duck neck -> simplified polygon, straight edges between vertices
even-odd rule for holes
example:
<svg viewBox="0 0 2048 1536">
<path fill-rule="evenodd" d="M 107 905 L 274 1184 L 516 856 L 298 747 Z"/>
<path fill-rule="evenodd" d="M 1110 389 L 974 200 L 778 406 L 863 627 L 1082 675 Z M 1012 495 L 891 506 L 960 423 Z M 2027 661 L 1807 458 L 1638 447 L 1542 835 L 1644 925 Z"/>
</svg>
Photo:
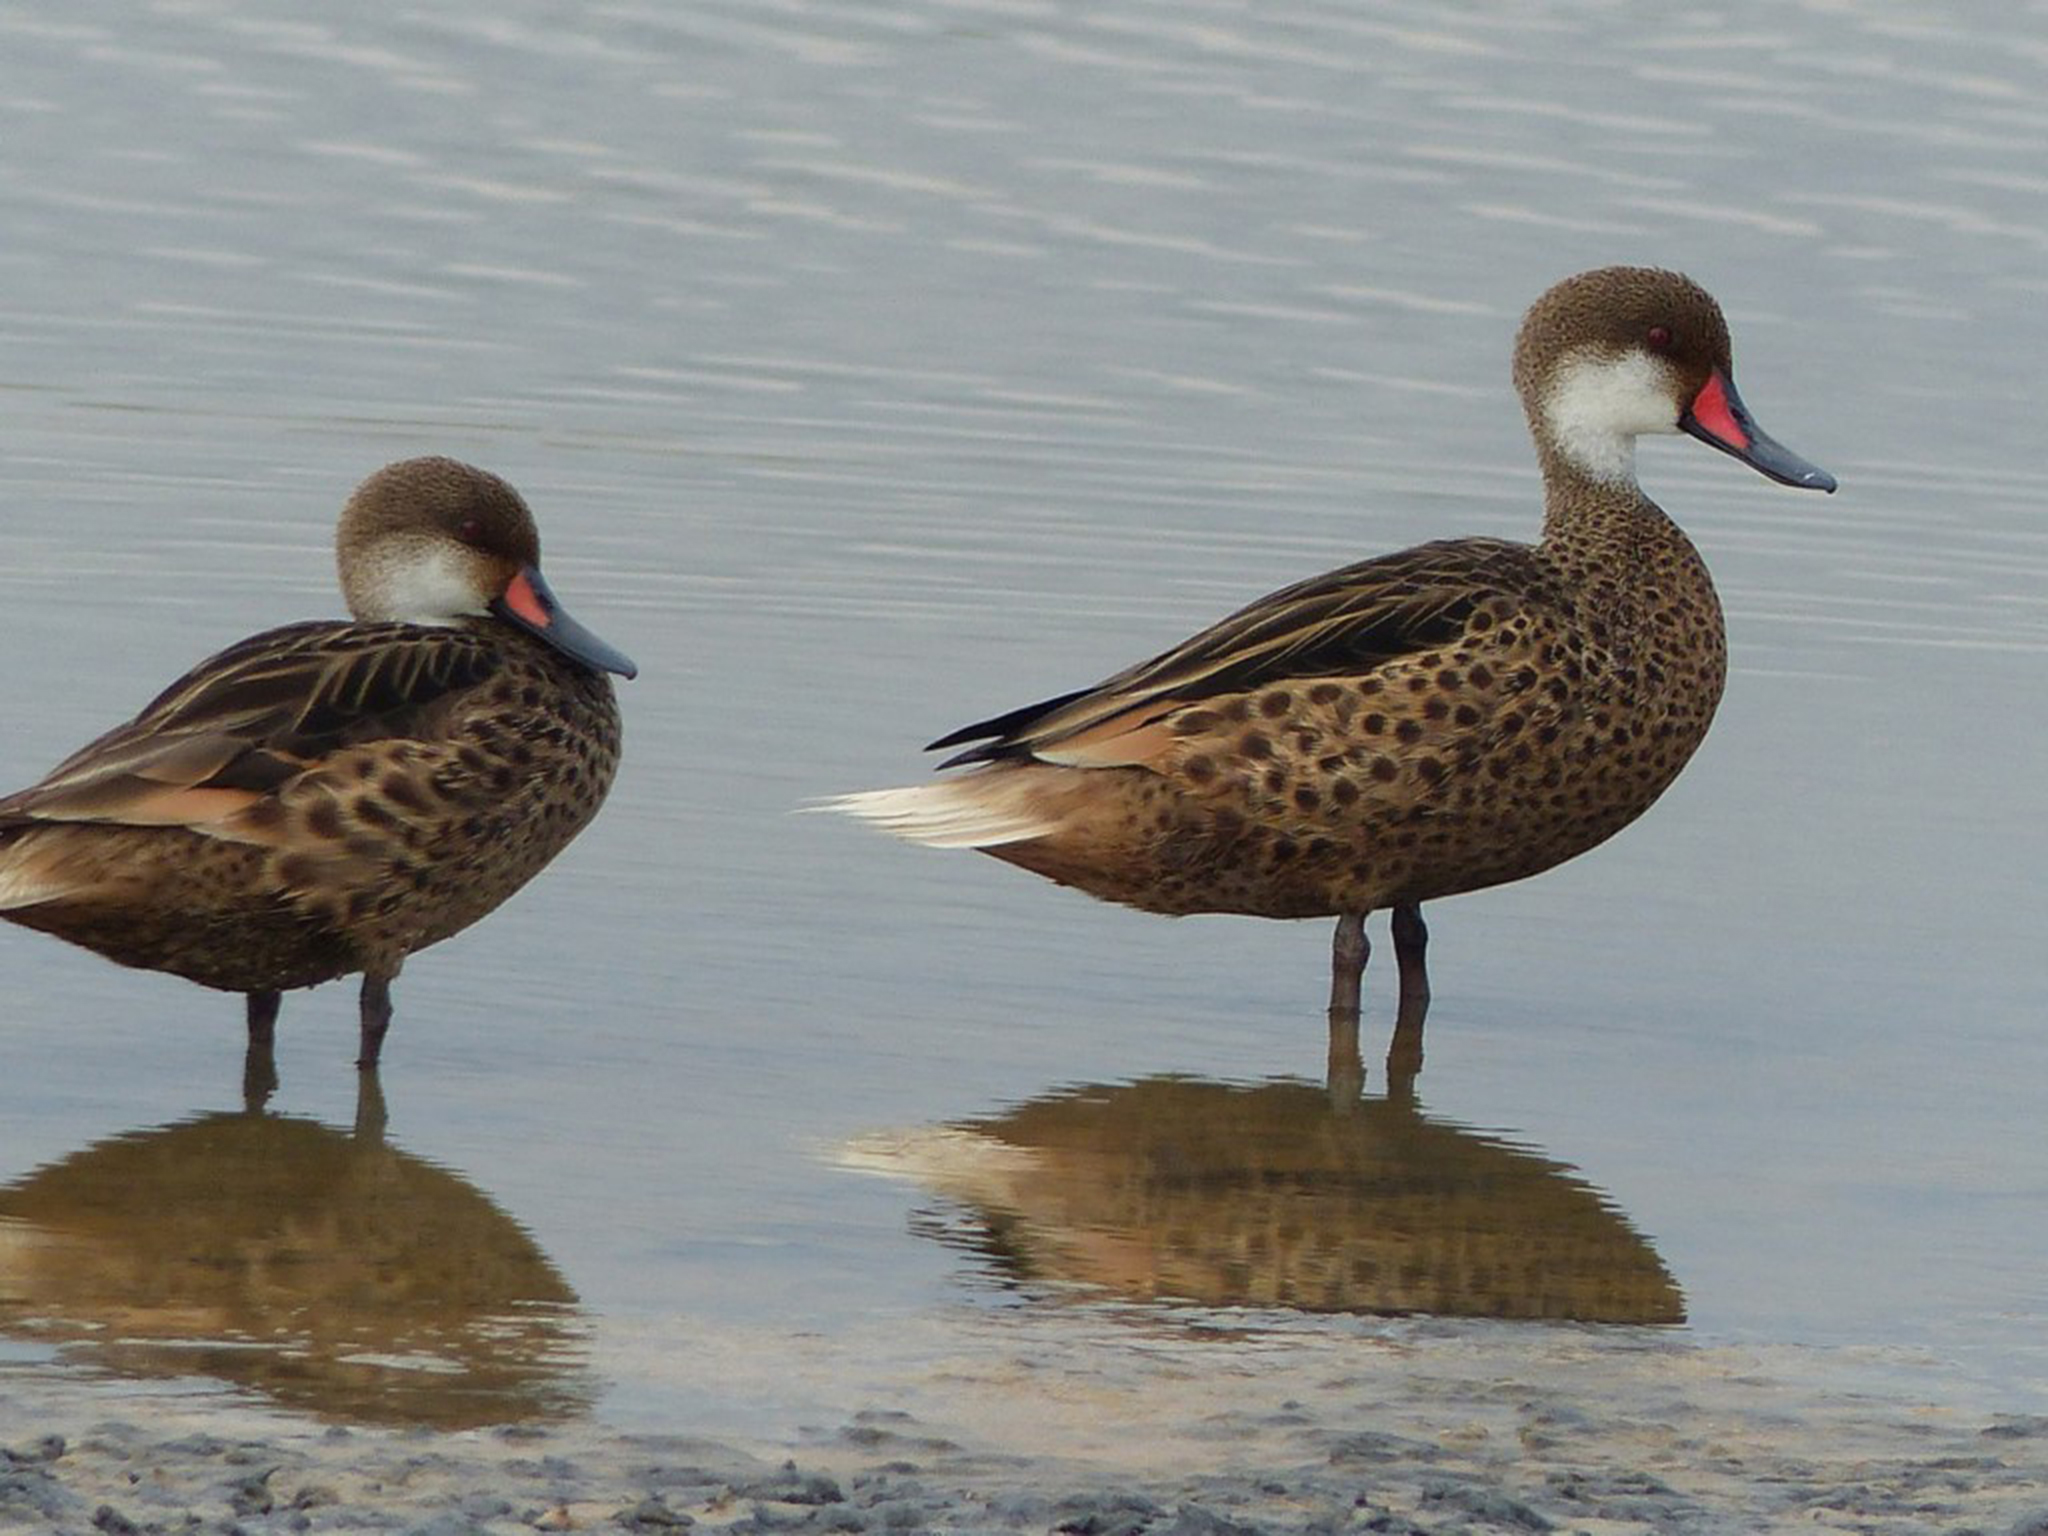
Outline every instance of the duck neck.
<svg viewBox="0 0 2048 1536">
<path fill-rule="evenodd" d="M 1643 493 L 1632 472 L 1609 476 L 1593 475 L 1561 453 L 1546 451 L 1541 456 L 1546 499 L 1542 547 L 1569 563 L 1588 563 L 1622 570 L 1647 557 L 1661 561 L 1677 550 L 1692 555 L 1691 543 L 1673 521 Z"/>
<path fill-rule="evenodd" d="M 1650 691 L 1674 689 L 1690 695 L 1702 732 L 1725 680 L 1725 631 L 1721 607 L 1706 565 L 1686 534 L 1632 482 L 1591 477 L 1546 458 L 1546 515 L 1539 551 L 1557 572 L 1584 617 L 1588 634 L 1608 653 L 1618 672 Z"/>
</svg>

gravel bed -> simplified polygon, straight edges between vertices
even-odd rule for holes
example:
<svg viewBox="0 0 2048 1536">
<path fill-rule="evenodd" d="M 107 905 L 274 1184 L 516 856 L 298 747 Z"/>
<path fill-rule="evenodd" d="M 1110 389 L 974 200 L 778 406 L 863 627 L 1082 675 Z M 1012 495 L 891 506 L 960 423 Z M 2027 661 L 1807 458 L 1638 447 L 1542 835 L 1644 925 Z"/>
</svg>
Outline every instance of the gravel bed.
<svg viewBox="0 0 2048 1536">
<path fill-rule="evenodd" d="M 1843 1532 L 2048 1536 L 2048 1418 L 1989 1415 L 1826 1390 L 1705 1351 L 1674 1357 L 1596 1351 L 1562 1352 L 1556 1374 L 1517 1361 L 1494 1377 L 1476 1357 L 1449 1374 L 1418 1365 L 1372 1383 L 1373 1402 L 1360 1405 L 1354 1384 L 1331 1382 L 1315 1397 L 1216 1410 L 1213 1396 L 1167 1447 L 1122 1438 L 1119 1426 L 1060 1424 L 1059 1451 L 999 1443 L 880 1406 L 780 1447 L 622 1431 L 587 1416 L 558 1424 L 455 1432 L 330 1427 L 200 1389 L 141 1397 L 46 1370 L 0 1373 L 0 1528 L 66 1533 L 379 1531 L 429 1536 L 498 1536 L 537 1531 L 1057 1532 L 1081 1536 L 1248 1536 L 1252 1533 Z M 1074 1412 L 1054 1395 L 1048 1415 Z"/>
</svg>

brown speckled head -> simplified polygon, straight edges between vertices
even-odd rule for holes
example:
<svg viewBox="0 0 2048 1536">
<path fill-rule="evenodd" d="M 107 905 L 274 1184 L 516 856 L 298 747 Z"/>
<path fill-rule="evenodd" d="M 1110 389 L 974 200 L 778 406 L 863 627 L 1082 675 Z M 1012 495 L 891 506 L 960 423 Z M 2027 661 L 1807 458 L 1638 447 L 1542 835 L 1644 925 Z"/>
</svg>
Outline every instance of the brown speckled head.
<svg viewBox="0 0 2048 1536">
<path fill-rule="evenodd" d="M 448 457 L 422 457 L 389 464 L 359 484 L 344 509 L 337 534 L 337 563 L 341 585 L 351 613 L 360 621 L 400 620 L 444 625 L 457 617 L 481 615 L 522 570 L 539 564 L 539 539 L 531 513 L 520 494 L 502 478 Z"/>
<path fill-rule="evenodd" d="M 1530 307 L 1517 336 L 1513 380 L 1534 421 L 1537 403 L 1567 357 L 1583 354 L 1615 361 L 1634 351 L 1662 360 L 1672 381 L 1674 396 L 1682 403 L 1696 395 L 1716 367 L 1726 372 L 1732 364 L 1729 334 L 1721 309 L 1710 294 L 1682 274 L 1657 269 L 1617 266 L 1580 273 L 1555 284 Z M 1677 426 L 1675 408 L 1667 431 Z"/>
<path fill-rule="evenodd" d="M 1568 477 L 1608 483 L 1633 483 L 1635 437 L 1679 431 L 1687 407 L 1717 374 L 1725 379 L 1731 370 L 1727 324 L 1713 298 L 1681 274 L 1642 268 L 1610 267 L 1579 274 L 1554 286 L 1531 307 L 1517 337 L 1513 376 L 1543 461 Z"/>
</svg>

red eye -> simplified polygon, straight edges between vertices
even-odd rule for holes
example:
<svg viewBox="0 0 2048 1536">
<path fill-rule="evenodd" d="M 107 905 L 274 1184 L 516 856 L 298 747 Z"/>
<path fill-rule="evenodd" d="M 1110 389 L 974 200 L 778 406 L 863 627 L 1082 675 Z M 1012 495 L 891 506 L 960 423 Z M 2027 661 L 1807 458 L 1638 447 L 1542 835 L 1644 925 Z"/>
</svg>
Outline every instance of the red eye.
<svg viewBox="0 0 2048 1536">
<path fill-rule="evenodd" d="M 486 534 L 482 522 L 475 518 L 466 518 L 457 526 L 456 535 L 462 542 L 474 546 L 481 545 Z"/>
<path fill-rule="evenodd" d="M 1669 327 L 1659 324 L 1650 327 L 1646 334 L 1646 342 L 1651 351 L 1661 353 L 1668 352 L 1673 344 L 1673 336 Z"/>
</svg>

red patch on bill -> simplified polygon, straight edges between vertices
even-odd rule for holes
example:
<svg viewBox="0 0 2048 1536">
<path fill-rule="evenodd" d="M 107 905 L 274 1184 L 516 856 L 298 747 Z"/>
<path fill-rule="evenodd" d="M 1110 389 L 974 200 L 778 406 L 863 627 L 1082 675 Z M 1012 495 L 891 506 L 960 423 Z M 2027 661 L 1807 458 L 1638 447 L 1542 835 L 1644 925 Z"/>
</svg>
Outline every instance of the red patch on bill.
<svg viewBox="0 0 2048 1536">
<path fill-rule="evenodd" d="M 1718 440 L 1739 449 L 1750 447 L 1750 436 L 1741 425 L 1729 403 L 1726 382 L 1717 369 L 1691 403 L 1690 411 L 1695 421 Z"/>
<path fill-rule="evenodd" d="M 552 621 L 552 614 L 537 595 L 526 573 L 523 571 L 516 575 L 506 589 L 503 600 L 508 610 L 536 629 L 547 629 Z"/>
</svg>

